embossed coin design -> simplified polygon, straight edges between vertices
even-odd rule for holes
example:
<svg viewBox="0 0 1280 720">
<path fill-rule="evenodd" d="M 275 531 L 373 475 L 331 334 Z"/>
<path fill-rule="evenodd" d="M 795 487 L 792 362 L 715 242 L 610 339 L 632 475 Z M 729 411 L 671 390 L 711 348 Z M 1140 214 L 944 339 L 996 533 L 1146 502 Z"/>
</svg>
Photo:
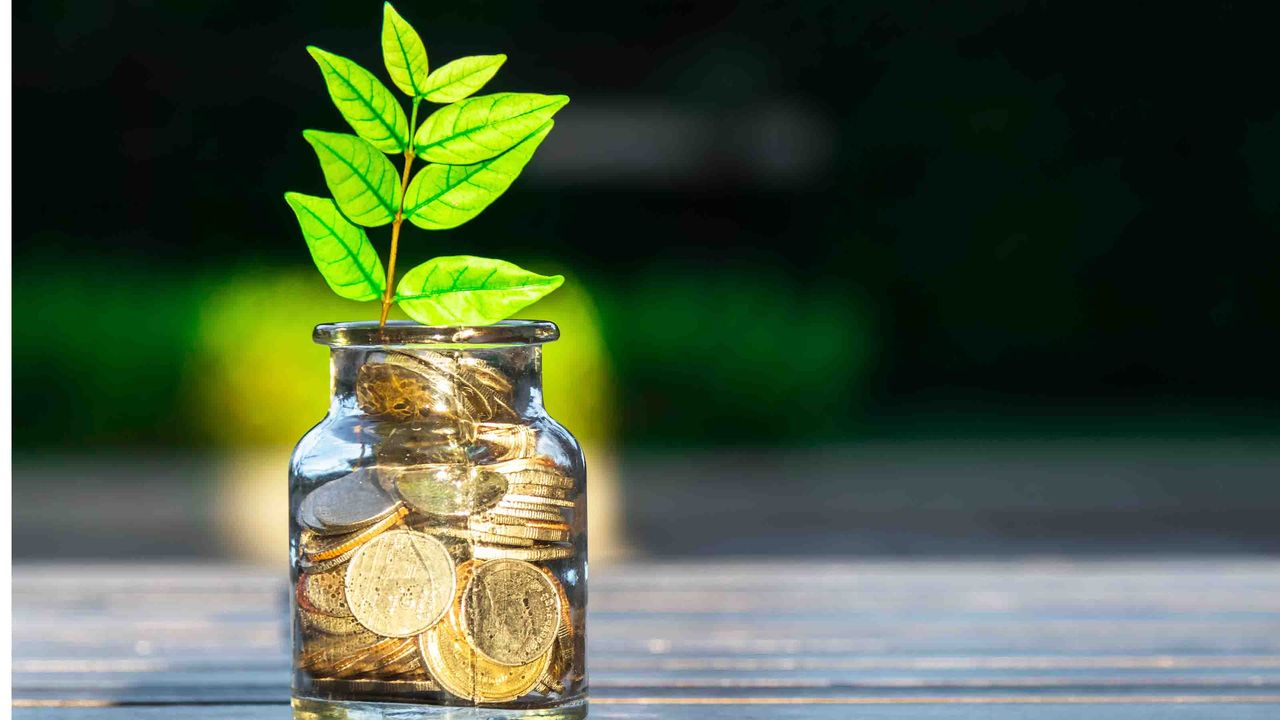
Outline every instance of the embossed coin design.
<svg viewBox="0 0 1280 720">
<path fill-rule="evenodd" d="M 346 602 L 343 573 L 335 571 L 305 574 L 300 575 L 298 587 L 298 602 L 311 611 L 334 617 L 352 617 Z"/>
<path fill-rule="evenodd" d="M 419 633 L 435 624 L 450 606 L 455 592 L 455 574 L 453 561 L 445 545 L 437 538 L 411 530 L 394 530 L 382 534 L 361 546 L 349 563 L 345 580 L 347 602 L 355 618 L 366 628 L 384 637 L 407 637 Z"/>
<path fill-rule="evenodd" d="M 423 660 L 433 678 L 447 691 L 456 696 L 476 702 L 505 702 L 513 700 L 532 690 L 547 669 L 551 656 L 551 651 L 525 665 L 508 666 L 493 662 L 476 653 L 459 627 L 455 613 L 450 613 L 445 619 L 420 636 L 418 640 Z"/>
<path fill-rule="evenodd" d="M 347 475 L 319 486 L 302 500 L 299 515 L 299 520 L 316 521 L 319 525 L 312 529 L 322 533 L 345 532 L 356 530 L 390 515 L 400 507 L 400 501 L 392 497 L 378 486 L 375 469 L 361 468 Z"/>
<path fill-rule="evenodd" d="M 515 666 L 530 663 L 549 651 L 556 637 L 560 622 L 560 599 L 556 587 L 536 566 L 517 560 L 493 560 L 481 564 L 476 568 L 461 597 L 461 611 L 464 632 L 474 648 L 487 659 L 505 665 Z"/>
</svg>

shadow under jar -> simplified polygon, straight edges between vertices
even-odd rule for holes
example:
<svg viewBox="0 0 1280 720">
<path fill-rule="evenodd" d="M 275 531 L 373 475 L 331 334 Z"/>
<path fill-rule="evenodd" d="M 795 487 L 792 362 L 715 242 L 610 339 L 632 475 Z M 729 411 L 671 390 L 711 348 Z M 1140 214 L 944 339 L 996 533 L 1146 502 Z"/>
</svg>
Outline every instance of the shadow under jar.
<svg viewBox="0 0 1280 720">
<path fill-rule="evenodd" d="M 586 716 L 585 627 L 587 558 L 585 466 L 581 449 L 571 434 L 547 414 L 541 400 L 541 344 L 558 339 L 558 328 L 547 321 L 508 321 L 485 327 L 429 327 L 408 323 L 349 323 L 317 326 L 313 339 L 331 348 L 331 400 L 328 415 L 299 441 L 290 465 L 293 691 L 294 718 L 580 718 Z"/>
</svg>

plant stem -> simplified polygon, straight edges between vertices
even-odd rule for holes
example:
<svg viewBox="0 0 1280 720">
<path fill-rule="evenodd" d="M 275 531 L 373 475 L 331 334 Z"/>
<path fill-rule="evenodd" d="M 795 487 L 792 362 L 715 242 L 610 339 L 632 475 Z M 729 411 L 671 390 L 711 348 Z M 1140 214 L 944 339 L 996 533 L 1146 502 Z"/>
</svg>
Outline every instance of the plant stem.
<svg viewBox="0 0 1280 720">
<path fill-rule="evenodd" d="M 412 104 L 408 144 L 405 151 L 405 158 L 400 189 L 400 200 L 393 221 L 391 231 L 391 240 L 386 277 L 386 286 L 382 300 L 379 327 L 384 328 L 393 299 L 394 289 L 395 269 L 400 231 L 404 217 L 404 195 L 410 180 L 410 171 L 414 157 L 413 146 L 413 137 L 416 130 L 416 120 L 420 99 L 415 97 Z"/>
</svg>

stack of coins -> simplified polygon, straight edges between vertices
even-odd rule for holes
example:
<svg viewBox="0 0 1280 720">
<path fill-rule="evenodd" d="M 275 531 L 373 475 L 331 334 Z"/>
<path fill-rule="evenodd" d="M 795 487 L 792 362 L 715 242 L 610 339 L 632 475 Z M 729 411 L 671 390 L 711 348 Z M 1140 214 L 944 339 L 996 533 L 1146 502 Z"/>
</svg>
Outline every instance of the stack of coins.
<svg viewBox="0 0 1280 720">
<path fill-rule="evenodd" d="M 337 694 L 421 699 L 437 692 L 475 703 L 511 702 L 531 693 L 550 697 L 565 691 L 564 676 L 574 665 L 575 642 L 568 595 L 553 571 L 540 563 L 572 557 L 571 528 L 563 513 L 575 506 L 575 482 L 550 459 L 537 454 L 537 434 L 513 411 L 512 387 L 503 374 L 476 358 L 430 353 L 388 353 L 385 362 L 369 363 L 359 368 L 355 397 L 363 413 L 396 426 L 372 453 L 377 463 L 320 485 L 303 498 L 295 515 L 300 531 L 296 602 L 301 638 L 298 662 L 318 688 Z"/>
</svg>

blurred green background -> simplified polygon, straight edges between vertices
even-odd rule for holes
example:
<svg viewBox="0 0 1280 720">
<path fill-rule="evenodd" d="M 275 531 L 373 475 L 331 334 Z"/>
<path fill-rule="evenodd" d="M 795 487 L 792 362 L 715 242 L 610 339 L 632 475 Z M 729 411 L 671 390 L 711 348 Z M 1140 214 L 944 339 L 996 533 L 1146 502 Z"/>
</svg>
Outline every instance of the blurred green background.
<svg viewBox="0 0 1280 720">
<path fill-rule="evenodd" d="M 1196 528 L 1269 549 L 1280 533 L 1254 512 L 1276 507 L 1280 340 L 1280 97 L 1273 88 L 1275 8 L 1221 3 L 1093 8 L 1081 4 L 872 2 L 402 3 L 397 7 L 423 31 L 434 66 L 464 54 L 504 52 L 511 57 L 490 88 L 571 94 L 555 131 L 511 193 L 459 231 L 408 234 L 403 267 L 442 253 L 503 257 L 540 272 L 565 272 L 568 287 L 522 315 L 559 321 L 565 339 L 547 351 L 549 408 L 589 444 L 616 449 L 635 542 L 656 551 L 667 548 L 663 519 L 692 484 L 760 498 L 854 496 L 877 508 L 886 490 L 853 470 L 861 460 L 831 461 L 815 486 L 791 470 L 734 485 L 753 452 L 849 449 L 875 459 L 916 443 L 944 469 L 986 443 L 1107 441 L 1087 448 L 1102 470 L 1080 469 L 1079 496 L 1034 503 L 1038 512 L 1083 513 L 1063 534 L 1087 538 L 1126 487 L 1135 546 Z M 377 51 L 380 2 L 255 3 L 227 0 L 202 3 L 18 2 L 15 8 L 14 436 L 20 497 L 38 498 L 69 458 L 213 456 L 291 443 L 324 412 L 325 351 L 308 341 L 315 322 L 373 318 L 377 308 L 334 299 L 313 269 L 282 192 L 322 192 L 322 178 L 300 130 L 344 128 L 304 47 L 313 42 L 384 74 Z M 884 527 L 930 526 L 916 511 L 940 496 L 977 518 L 1010 488 L 1075 482 L 1032 471 L 967 497 L 952 473 L 895 468 L 917 494 L 882 507 Z M 1189 441 L 1220 443 L 1184 461 L 1204 472 L 1162 476 L 1160 460 Z M 682 545 L 754 553 L 769 544 Z M 680 478 L 681 458 L 697 458 L 702 475 Z M 40 553 L 37 530 L 16 546 Z M 370 233 L 385 254 L 386 232 Z"/>
</svg>

